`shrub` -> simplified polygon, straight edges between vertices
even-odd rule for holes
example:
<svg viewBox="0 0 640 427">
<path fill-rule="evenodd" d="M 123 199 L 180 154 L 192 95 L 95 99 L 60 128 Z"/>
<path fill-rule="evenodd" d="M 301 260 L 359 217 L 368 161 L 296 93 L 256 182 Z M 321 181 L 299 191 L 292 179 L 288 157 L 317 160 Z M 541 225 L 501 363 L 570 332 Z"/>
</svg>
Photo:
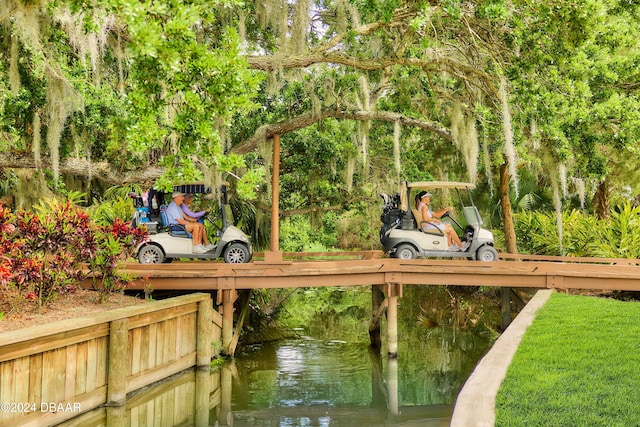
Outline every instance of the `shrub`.
<svg viewBox="0 0 640 427">
<path fill-rule="evenodd" d="M 562 254 L 570 256 L 628 258 L 640 258 L 640 207 L 633 207 L 628 202 L 612 213 L 608 219 L 599 220 L 592 216 L 576 210 L 563 212 L 562 217 L 563 228 L 562 241 Z M 561 255 L 558 230 L 555 212 L 535 212 L 529 211 L 514 214 L 514 220 L 519 250 L 524 253 L 547 255 Z"/>
<path fill-rule="evenodd" d="M 0 226 L 3 232 L 0 236 L 0 255 L 2 262 L 0 269 L 0 284 L 5 291 L 9 286 L 15 287 L 24 298 L 37 300 L 40 307 L 55 298 L 57 294 L 74 290 L 78 282 L 85 279 L 89 273 L 102 280 L 103 297 L 110 292 L 122 290 L 129 278 L 117 270 L 118 261 L 131 256 L 135 246 L 146 237 L 144 229 L 133 229 L 118 218 L 113 224 L 101 226 L 94 224 L 85 211 L 69 202 L 47 201 L 36 207 L 38 213 L 22 210 L 14 214 L 0 204 Z M 84 264 L 88 259 L 88 267 Z"/>
</svg>

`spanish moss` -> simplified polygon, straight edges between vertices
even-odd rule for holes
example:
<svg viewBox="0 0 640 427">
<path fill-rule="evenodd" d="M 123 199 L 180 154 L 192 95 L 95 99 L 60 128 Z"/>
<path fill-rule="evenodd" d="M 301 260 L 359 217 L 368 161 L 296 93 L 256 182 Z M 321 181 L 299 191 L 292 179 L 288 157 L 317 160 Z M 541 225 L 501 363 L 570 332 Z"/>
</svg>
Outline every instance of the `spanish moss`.
<svg viewBox="0 0 640 427">
<path fill-rule="evenodd" d="M 518 185 L 516 148 L 515 148 L 513 132 L 511 114 L 508 102 L 507 85 L 506 78 L 502 77 L 500 81 L 500 87 L 499 94 L 501 101 L 503 121 L 503 129 L 505 144 L 505 154 L 508 162 L 509 172 L 517 198 L 519 192 Z"/>
<path fill-rule="evenodd" d="M 402 171 L 401 165 L 400 150 L 400 143 L 401 129 L 399 121 L 394 121 L 394 132 L 393 136 L 394 150 L 394 160 L 395 170 L 397 177 L 398 181 L 400 180 L 400 176 Z"/>
</svg>

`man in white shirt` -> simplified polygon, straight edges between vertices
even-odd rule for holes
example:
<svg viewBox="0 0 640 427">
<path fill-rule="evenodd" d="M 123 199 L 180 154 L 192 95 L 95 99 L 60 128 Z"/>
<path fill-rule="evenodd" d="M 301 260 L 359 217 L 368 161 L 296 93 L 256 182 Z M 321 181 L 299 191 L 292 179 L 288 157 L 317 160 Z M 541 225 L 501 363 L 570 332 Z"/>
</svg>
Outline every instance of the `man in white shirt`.
<svg viewBox="0 0 640 427">
<path fill-rule="evenodd" d="M 175 227 L 179 225 L 183 226 L 186 231 L 192 234 L 192 236 L 194 247 L 193 252 L 202 254 L 214 249 L 215 245 L 209 244 L 207 234 L 204 225 L 200 223 L 194 218 L 192 218 L 184 214 L 180 206 L 184 201 L 185 193 L 176 191 L 172 195 L 172 202 L 167 206 L 166 213 L 167 219 L 170 229 L 177 231 L 184 230 L 180 227 Z"/>
</svg>

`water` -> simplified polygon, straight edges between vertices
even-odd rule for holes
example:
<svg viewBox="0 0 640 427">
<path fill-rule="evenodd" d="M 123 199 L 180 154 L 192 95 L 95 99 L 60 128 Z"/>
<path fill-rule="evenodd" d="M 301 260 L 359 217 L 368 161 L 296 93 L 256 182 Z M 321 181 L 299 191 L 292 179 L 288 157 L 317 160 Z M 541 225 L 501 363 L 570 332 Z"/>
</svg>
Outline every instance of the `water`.
<svg viewBox="0 0 640 427">
<path fill-rule="evenodd" d="M 436 298 L 410 297 L 408 292 L 404 299 L 406 303 L 400 311 L 398 357 L 389 359 L 385 347 L 379 354 L 369 350 L 367 319 L 362 322 L 361 327 L 351 328 L 342 323 L 320 319 L 301 338 L 254 345 L 240 348 L 234 359 L 215 369 L 190 370 L 128 396 L 126 407 L 97 409 L 64 424 L 68 426 L 205 426 L 263 427 L 414 426 L 439 427 L 448 426 L 457 394 L 476 364 L 493 342 L 488 336 L 462 331 L 480 323 L 480 317 L 492 319 L 499 316 L 499 310 L 482 308 L 477 298 L 470 299 L 475 305 L 459 300 L 453 304 L 446 297 L 443 304 Z"/>
<path fill-rule="evenodd" d="M 136 426 L 196 426 L 273 427 L 400 426 L 447 427 L 458 391 L 489 343 L 485 339 L 443 328 L 436 328 L 428 331 L 417 331 L 400 343 L 398 359 L 389 359 L 370 352 L 366 342 L 347 342 L 338 340 L 305 338 L 257 345 L 246 348 L 232 361 L 228 361 L 221 368 L 189 370 L 128 396 L 126 405 L 119 407 L 103 407 L 77 417 L 62 425 L 119 427 Z"/>
<path fill-rule="evenodd" d="M 391 359 L 371 353 L 366 342 L 353 342 L 305 337 L 301 339 L 256 345 L 245 349 L 236 357 L 235 366 L 237 373 L 233 387 L 232 402 L 234 426 L 286 427 L 291 426 L 405 426 L 410 425 L 433 426 L 448 426 L 457 393 L 479 358 L 488 349 L 489 341 L 466 333 L 456 333 L 443 327 L 426 331 L 415 331 L 400 344 L 398 359 Z"/>
</svg>

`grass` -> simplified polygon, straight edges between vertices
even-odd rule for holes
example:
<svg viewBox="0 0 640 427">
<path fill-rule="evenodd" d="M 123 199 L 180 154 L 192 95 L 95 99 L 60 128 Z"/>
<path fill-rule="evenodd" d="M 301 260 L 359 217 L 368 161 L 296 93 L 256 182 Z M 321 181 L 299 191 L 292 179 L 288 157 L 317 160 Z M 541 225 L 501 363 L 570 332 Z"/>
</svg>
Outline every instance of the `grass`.
<svg viewBox="0 0 640 427">
<path fill-rule="evenodd" d="M 548 302 L 541 310 L 523 338 L 496 398 L 496 426 L 514 427 L 521 426 L 592 426 L 640 426 L 640 319 L 640 303 L 554 293 Z"/>
</svg>

